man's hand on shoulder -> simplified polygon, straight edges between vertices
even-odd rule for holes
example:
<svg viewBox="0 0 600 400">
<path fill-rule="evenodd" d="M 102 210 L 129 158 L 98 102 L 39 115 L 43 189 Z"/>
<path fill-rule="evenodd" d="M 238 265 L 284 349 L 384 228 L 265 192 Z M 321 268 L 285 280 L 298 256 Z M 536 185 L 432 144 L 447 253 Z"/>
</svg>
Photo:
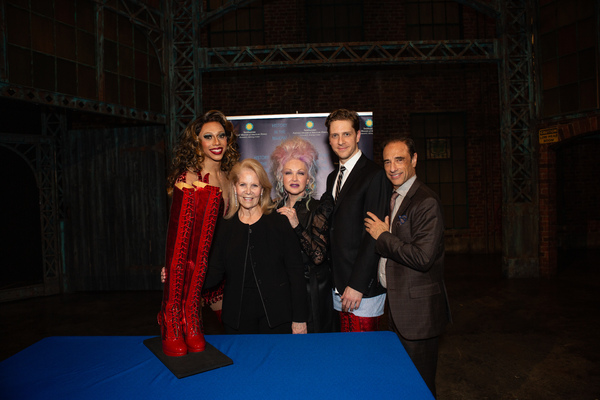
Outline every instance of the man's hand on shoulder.
<svg viewBox="0 0 600 400">
<path fill-rule="evenodd" d="M 366 230 L 376 241 L 380 235 L 384 232 L 389 232 L 389 216 L 385 216 L 385 221 L 381 221 L 376 215 L 371 212 L 367 212 L 368 217 L 364 219 L 364 222 Z"/>
</svg>

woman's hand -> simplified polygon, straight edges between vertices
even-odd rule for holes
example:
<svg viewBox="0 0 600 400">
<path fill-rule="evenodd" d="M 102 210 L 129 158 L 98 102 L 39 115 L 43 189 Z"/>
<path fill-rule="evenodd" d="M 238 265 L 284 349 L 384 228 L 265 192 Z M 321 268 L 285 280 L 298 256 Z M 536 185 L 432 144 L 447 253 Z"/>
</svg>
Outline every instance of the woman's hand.
<svg viewBox="0 0 600 400">
<path fill-rule="evenodd" d="M 166 281 L 166 269 L 164 266 L 161 270 L 161 283 L 165 283 Z"/>
<path fill-rule="evenodd" d="M 292 334 L 307 334 L 307 323 L 305 322 L 292 322 Z"/>
<path fill-rule="evenodd" d="M 281 215 L 282 215 L 286 216 L 291 224 L 292 228 L 296 228 L 298 226 L 299 222 L 298 218 L 297 217 L 296 210 L 292 207 L 282 207 L 277 210 Z"/>
</svg>

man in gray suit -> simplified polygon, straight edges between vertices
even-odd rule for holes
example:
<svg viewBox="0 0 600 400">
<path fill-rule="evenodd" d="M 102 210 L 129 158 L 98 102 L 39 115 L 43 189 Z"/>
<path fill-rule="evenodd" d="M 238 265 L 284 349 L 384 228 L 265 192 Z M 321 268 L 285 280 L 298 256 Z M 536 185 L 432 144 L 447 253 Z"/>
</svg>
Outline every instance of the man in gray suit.
<svg viewBox="0 0 600 400">
<path fill-rule="evenodd" d="M 375 214 L 368 212 L 365 221 L 366 230 L 376 241 L 375 249 L 381 256 L 378 273 L 380 283 L 386 287 L 390 313 L 389 320 L 390 327 L 398 336 L 410 357 L 434 396 L 436 395 L 435 381 L 438 353 L 438 339 L 444 328 L 451 319 L 446 290 L 443 278 L 444 262 L 444 227 L 440 201 L 434 192 L 416 178 L 417 156 L 413 140 L 407 137 L 400 137 L 387 142 L 383 151 L 383 159 L 386 176 L 392 183 L 394 190 L 390 206 L 390 213 L 383 222 Z"/>
</svg>

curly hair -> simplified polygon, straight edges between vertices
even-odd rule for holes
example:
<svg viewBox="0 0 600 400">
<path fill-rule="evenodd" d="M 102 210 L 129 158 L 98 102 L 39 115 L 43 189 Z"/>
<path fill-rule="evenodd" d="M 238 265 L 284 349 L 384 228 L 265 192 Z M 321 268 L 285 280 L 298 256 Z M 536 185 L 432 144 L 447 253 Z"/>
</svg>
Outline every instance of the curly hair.
<svg viewBox="0 0 600 400">
<path fill-rule="evenodd" d="M 346 120 L 352 123 L 353 128 L 357 133 L 360 129 L 360 119 L 356 111 L 352 111 L 345 109 L 339 109 L 330 113 L 326 119 L 325 124 L 329 135 L 330 129 L 330 124 L 334 121 L 342 120 L 342 121 Z"/>
<path fill-rule="evenodd" d="M 244 169 L 253 171 L 258 177 L 262 190 L 259 203 L 263 214 L 270 214 L 276 205 L 270 197 L 272 186 L 268 178 L 268 174 L 260 163 L 254 159 L 250 158 L 247 158 L 238 163 L 235 164 L 231 170 L 230 177 L 232 187 L 231 192 L 232 194 L 229 198 L 229 205 L 227 213 L 224 218 L 229 219 L 237 213 L 239 209 L 239 203 L 237 200 L 235 185 L 239 182 L 240 174 Z"/>
<path fill-rule="evenodd" d="M 234 131 L 232 124 L 221 111 L 215 110 L 210 110 L 190 123 L 181 135 L 178 143 L 175 148 L 171 171 L 167 180 L 167 190 L 170 195 L 172 193 L 173 187 L 179 177 L 186 171 L 201 172 L 204 159 L 198 136 L 204 124 L 210 122 L 219 122 L 223 127 L 227 137 L 227 145 L 221 161 L 221 170 L 228 173 L 230 172 L 234 164 L 239 160 L 240 156 L 237 143 L 237 137 Z"/>
<path fill-rule="evenodd" d="M 299 137 L 294 137 L 284 141 L 279 145 L 275 149 L 271 155 L 271 160 L 272 164 L 271 171 L 274 179 L 276 192 L 278 196 L 277 202 L 287 199 L 288 195 L 283 184 L 283 168 L 286 163 L 291 160 L 298 160 L 303 162 L 307 166 L 308 179 L 307 184 L 301 198 L 307 197 L 309 201 L 316 188 L 316 184 L 318 152 L 311 143 Z"/>
</svg>

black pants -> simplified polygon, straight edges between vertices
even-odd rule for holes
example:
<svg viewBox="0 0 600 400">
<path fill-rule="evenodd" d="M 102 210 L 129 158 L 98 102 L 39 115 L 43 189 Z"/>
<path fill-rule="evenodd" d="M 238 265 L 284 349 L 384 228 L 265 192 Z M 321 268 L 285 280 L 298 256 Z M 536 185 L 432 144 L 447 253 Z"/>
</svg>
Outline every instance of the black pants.
<svg viewBox="0 0 600 400">
<path fill-rule="evenodd" d="M 390 329 L 396 333 L 409 356 L 418 371 L 427 385 L 434 397 L 436 397 L 436 387 L 435 382 L 437 366 L 439 341 L 439 337 L 435 337 L 422 340 L 407 340 L 401 335 L 393 321 L 391 313 L 389 315 L 389 323 Z"/>
<path fill-rule="evenodd" d="M 241 307 L 239 326 L 237 329 L 226 324 L 224 326 L 226 334 L 280 334 L 291 333 L 291 321 L 274 327 L 269 326 L 267 317 L 257 288 L 252 288 L 245 287 L 244 289 Z"/>
</svg>

